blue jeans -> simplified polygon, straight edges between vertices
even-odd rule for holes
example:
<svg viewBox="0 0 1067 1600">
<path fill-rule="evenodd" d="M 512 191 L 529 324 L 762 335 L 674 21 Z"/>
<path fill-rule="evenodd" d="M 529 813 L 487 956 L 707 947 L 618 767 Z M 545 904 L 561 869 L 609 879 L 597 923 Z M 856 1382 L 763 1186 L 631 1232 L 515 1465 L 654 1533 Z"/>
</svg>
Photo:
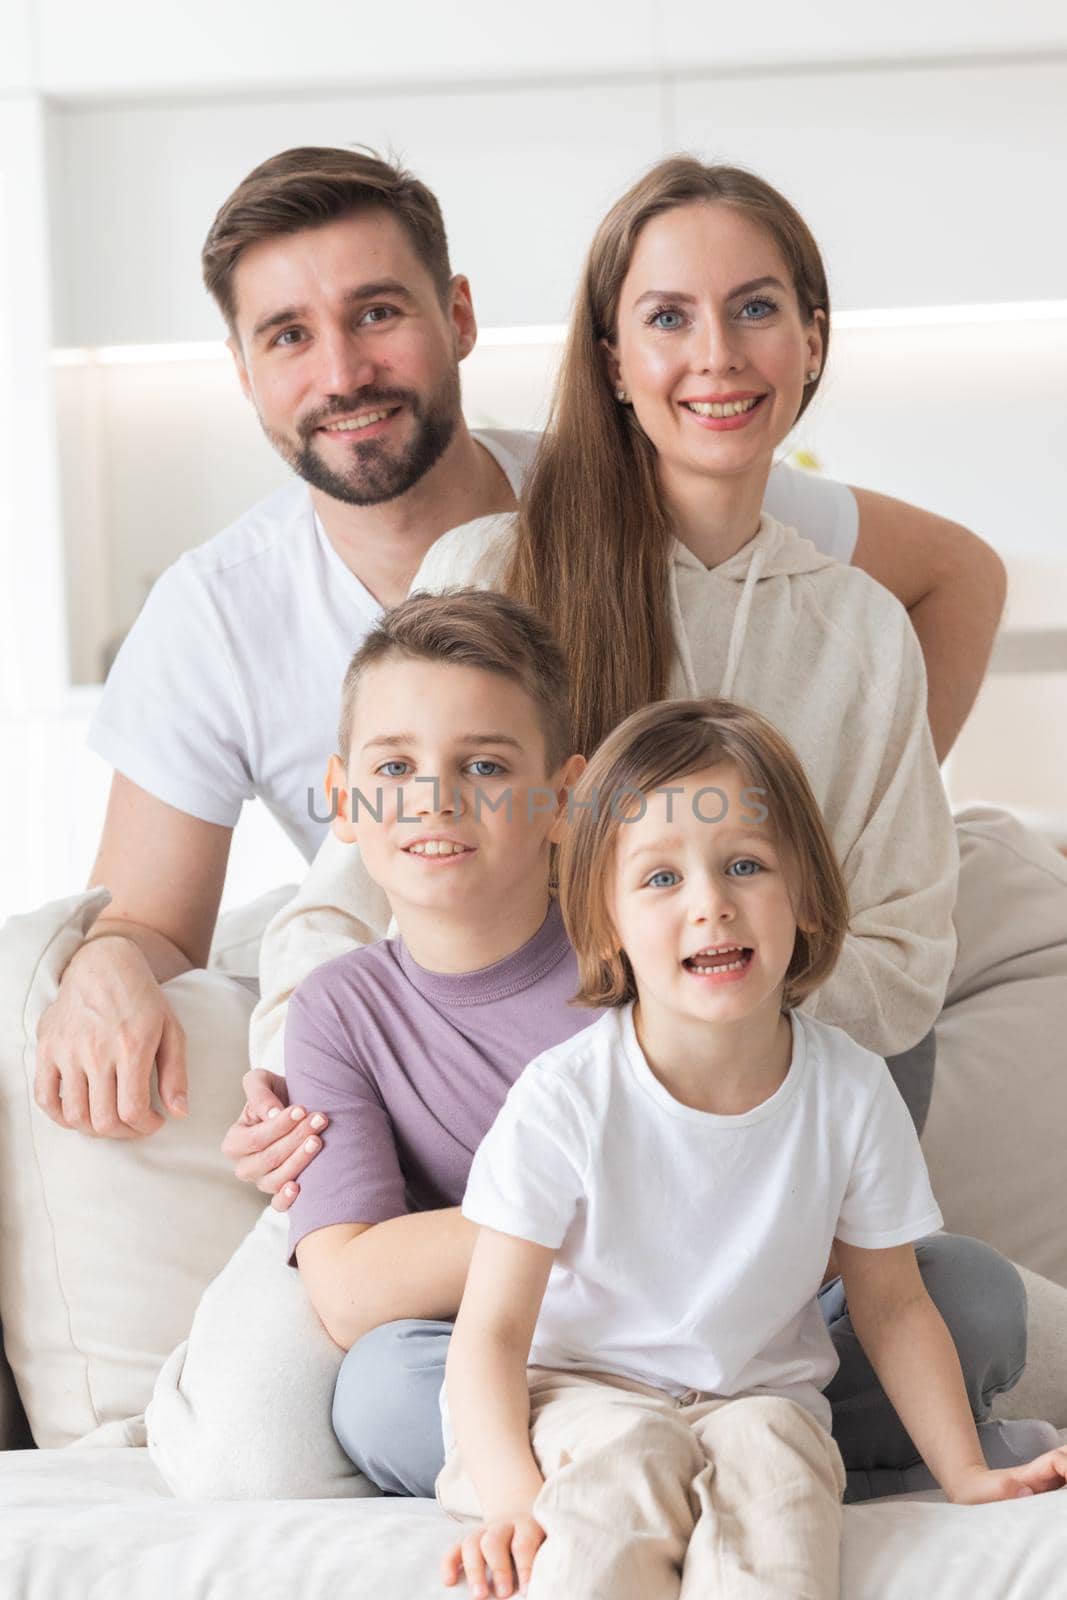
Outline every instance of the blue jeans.
<svg viewBox="0 0 1067 1600">
<path fill-rule="evenodd" d="M 452 1322 L 405 1320 L 381 1325 L 356 1342 L 344 1360 L 335 1389 L 332 1424 L 341 1445 L 358 1468 L 387 1493 L 432 1497 L 443 1459 L 439 1401 Z M 1026 1363 L 1026 1294 L 1016 1268 L 990 1246 L 963 1236 L 937 1234 L 918 1243 L 915 1253 L 925 1285 L 954 1337 L 975 1422 L 988 1418 L 993 1397 L 1015 1385 Z M 892 1473 L 918 1463 L 918 1453 L 888 1400 L 852 1328 L 840 1278 L 821 1290 L 819 1302 L 839 1357 L 840 1367 L 825 1391 L 833 1411 L 833 1431 L 850 1477 L 846 1500 L 893 1492 Z M 877 1486 L 867 1477 L 876 1472 Z"/>
</svg>

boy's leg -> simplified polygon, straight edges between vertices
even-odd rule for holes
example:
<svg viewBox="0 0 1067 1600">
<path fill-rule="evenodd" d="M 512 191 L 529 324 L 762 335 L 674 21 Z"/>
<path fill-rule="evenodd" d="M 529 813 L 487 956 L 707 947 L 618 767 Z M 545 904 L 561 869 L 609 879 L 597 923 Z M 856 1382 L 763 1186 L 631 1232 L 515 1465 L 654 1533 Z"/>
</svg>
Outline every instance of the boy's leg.
<svg viewBox="0 0 1067 1600">
<path fill-rule="evenodd" d="M 453 1324 L 449 1321 L 405 1319 L 383 1324 L 358 1340 L 344 1358 L 334 1392 L 332 1418 L 335 1435 L 351 1461 L 387 1494 L 432 1497 L 444 1457 L 439 1399 Z"/>
<path fill-rule="evenodd" d="M 532 1447 L 546 1481 L 532 1510 L 547 1535 L 535 1559 L 527 1600 L 677 1600 L 680 1570 L 695 1518 L 688 1485 L 704 1463 L 700 1445 L 673 1400 L 648 1386 L 580 1373 L 560 1373 L 537 1367 L 529 1369 Z M 438 1497 L 444 1509 L 458 1518 L 480 1515 L 476 1496 L 456 1454 L 452 1454 L 438 1482 Z"/>
<path fill-rule="evenodd" d="M 938 1233 L 920 1242 L 915 1250 L 924 1285 L 944 1319 L 956 1345 L 969 1399 L 987 1458 L 993 1466 L 1014 1464 L 1013 1437 L 1029 1424 L 987 1422 L 993 1397 L 1011 1388 L 1024 1370 L 1026 1352 L 1026 1294 L 1016 1268 L 989 1245 L 963 1236 Z M 898 1473 L 919 1463 L 919 1454 L 888 1400 L 852 1328 L 840 1280 L 836 1280 L 820 1294 L 820 1303 L 840 1360 L 839 1370 L 825 1391 L 833 1409 L 833 1431 L 850 1477 L 845 1500 L 868 1498 L 869 1493 L 888 1494 L 910 1487 Z"/>
<path fill-rule="evenodd" d="M 688 1409 L 692 1430 L 707 1459 L 690 1487 L 699 1512 L 686 1557 L 679 1600 L 702 1600 L 711 1595 L 728 1595 L 735 1600 L 836 1600 L 839 1590 L 841 1500 L 846 1478 L 837 1445 L 812 1414 L 795 1402 L 777 1397 L 755 1396 L 694 1405 Z"/>
</svg>

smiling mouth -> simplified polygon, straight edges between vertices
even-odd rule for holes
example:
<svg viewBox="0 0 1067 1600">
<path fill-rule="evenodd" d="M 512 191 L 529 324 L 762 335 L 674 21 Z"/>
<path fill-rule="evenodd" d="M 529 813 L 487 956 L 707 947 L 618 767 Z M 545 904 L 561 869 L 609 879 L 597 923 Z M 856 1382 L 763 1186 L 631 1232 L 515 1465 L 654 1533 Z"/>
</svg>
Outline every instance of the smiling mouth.
<svg viewBox="0 0 1067 1600">
<path fill-rule="evenodd" d="M 717 973 L 742 970 L 750 964 L 754 951 L 749 947 L 733 946 L 715 951 L 711 950 L 700 952 L 691 957 L 684 958 L 682 964 L 687 970 L 696 974 Z"/>
<path fill-rule="evenodd" d="M 320 426 L 317 431 L 337 435 L 344 435 L 360 431 L 391 416 L 400 409 L 398 405 L 392 407 L 370 409 L 355 416 L 325 423 Z"/>
<path fill-rule="evenodd" d="M 443 840 L 428 840 L 423 842 L 404 847 L 404 853 L 420 856 L 448 856 L 473 853 L 473 848 Z"/>
<path fill-rule="evenodd" d="M 710 402 L 684 401 L 680 402 L 684 407 L 698 416 L 721 419 L 743 414 L 754 409 L 766 396 L 760 395 L 749 399 L 722 403 Z"/>
</svg>

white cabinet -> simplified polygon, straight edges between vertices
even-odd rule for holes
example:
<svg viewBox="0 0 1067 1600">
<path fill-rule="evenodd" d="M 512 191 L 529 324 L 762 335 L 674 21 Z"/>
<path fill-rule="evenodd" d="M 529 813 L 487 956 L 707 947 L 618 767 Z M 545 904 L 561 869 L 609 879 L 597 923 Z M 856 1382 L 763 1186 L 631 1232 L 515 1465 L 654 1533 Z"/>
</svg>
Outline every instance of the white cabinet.
<svg viewBox="0 0 1067 1600">
<path fill-rule="evenodd" d="M 701 0 L 553 0 L 520 7 L 495 0 L 409 0 L 402 6 L 359 7 L 337 0 L 255 0 L 173 0 L 165 6 L 118 0 L 5 0 L 6 9 L 33 9 L 39 38 L 37 73 L 45 93 L 89 97 L 188 92 L 195 94 L 301 87 L 411 85 L 644 73 L 826 62 L 1028 51 L 1067 45 L 1067 24 L 1061 0 L 1017 0 L 1009 7 L 983 0 L 896 0 L 893 5 L 862 7 L 853 0 L 768 0 L 758 7 L 711 5 Z"/>
<path fill-rule="evenodd" d="M 736 161 L 775 182 L 797 205 L 816 233 L 830 266 L 832 294 L 840 309 L 1062 298 L 1067 247 L 1067 211 L 1056 201 L 1067 159 L 1067 61 L 991 66 L 927 66 L 910 70 L 864 70 L 679 81 L 674 92 L 677 143 L 710 159 Z"/>
<path fill-rule="evenodd" d="M 198 94 L 247 88 L 275 89 L 296 86 L 409 84 L 607 72 L 655 64 L 657 0 L 613 0 L 611 7 L 571 0 L 542 0 L 534 7 L 503 4 L 500 0 L 462 0 L 461 4 L 416 0 L 393 6 L 357 6 L 341 0 L 255 0 L 174 0 L 168 5 L 147 5 L 141 0 L 36 0 L 40 20 L 42 84 L 48 93 L 113 95 L 189 89 Z"/>
<path fill-rule="evenodd" d="M 705 67 L 793 67 L 799 63 L 832 63 L 866 60 L 916 60 L 930 57 L 1042 50 L 1067 45 L 1067 17 L 1061 0 L 1017 0 L 1010 6 L 979 0 L 898 0 L 890 5 L 858 5 L 855 0 L 773 0 L 758 6 L 710 6 L 706 0 L 661 0 L 660 51 L 664 68 L 688 71 Z M 760 120 L 766 107 L 762 89 L 754 84 L 749 100 L 749 120 Z"/>
<path fill-rule="evenodd" d="M 221 321 L 200 283 L 199 250 L 216 210 L 237 182 L 265 157 L 294 144 L 363 144 L 397 152 L 437 193 L 444 212 L 455 270 L 469 274 L 480 319 L 487 326 L 561 322 L 565 317 L 582 254 L 596 222 L 612 199 L 663 149 L 660 88 L 652 85 L 559 85 L 548 87 L 304 97 L 175 106 L 53 110 L 56 342 L 61 345 L 149 343 L 221 338 Z"/>
</svg>

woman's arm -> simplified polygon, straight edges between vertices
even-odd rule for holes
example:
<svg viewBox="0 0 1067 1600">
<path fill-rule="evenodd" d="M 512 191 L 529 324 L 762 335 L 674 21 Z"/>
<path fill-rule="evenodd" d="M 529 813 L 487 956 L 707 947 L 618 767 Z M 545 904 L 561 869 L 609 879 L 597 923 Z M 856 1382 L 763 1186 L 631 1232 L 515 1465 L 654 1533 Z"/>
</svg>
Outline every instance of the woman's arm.
<svg viewBox="0 0 1067 1600">
<path fill-rule="evenodd" d="M 859 511 L 859 529 L 852 562 L 890 590 L 907 609 L 925 659 L 928 687 L 928 718 L 939 763 L 947 757 L 975 701 L 986 670 L 1005 602 L 1007 581 L 1003 562 L 990 546 L 962 526 L 901 501 L 868 490 L 853 488 Z"/>
<path fill-rule="evenodd" d="M 834 1241 L 853 1327 L 884 1389 L 919 1452 L 951 1501 L 972 1504 L 1017 1497 L 1060 1487 L 1067 1477 L 1067 1450 L 1053 1451 L 1022 1467 L 996 1471 L 985 1465 L 966 1393 L 957 1353 L 945 1324 L 924 1287 L 911 1244 L 885 1249 L 865 1249 Z"/>
</svg>

